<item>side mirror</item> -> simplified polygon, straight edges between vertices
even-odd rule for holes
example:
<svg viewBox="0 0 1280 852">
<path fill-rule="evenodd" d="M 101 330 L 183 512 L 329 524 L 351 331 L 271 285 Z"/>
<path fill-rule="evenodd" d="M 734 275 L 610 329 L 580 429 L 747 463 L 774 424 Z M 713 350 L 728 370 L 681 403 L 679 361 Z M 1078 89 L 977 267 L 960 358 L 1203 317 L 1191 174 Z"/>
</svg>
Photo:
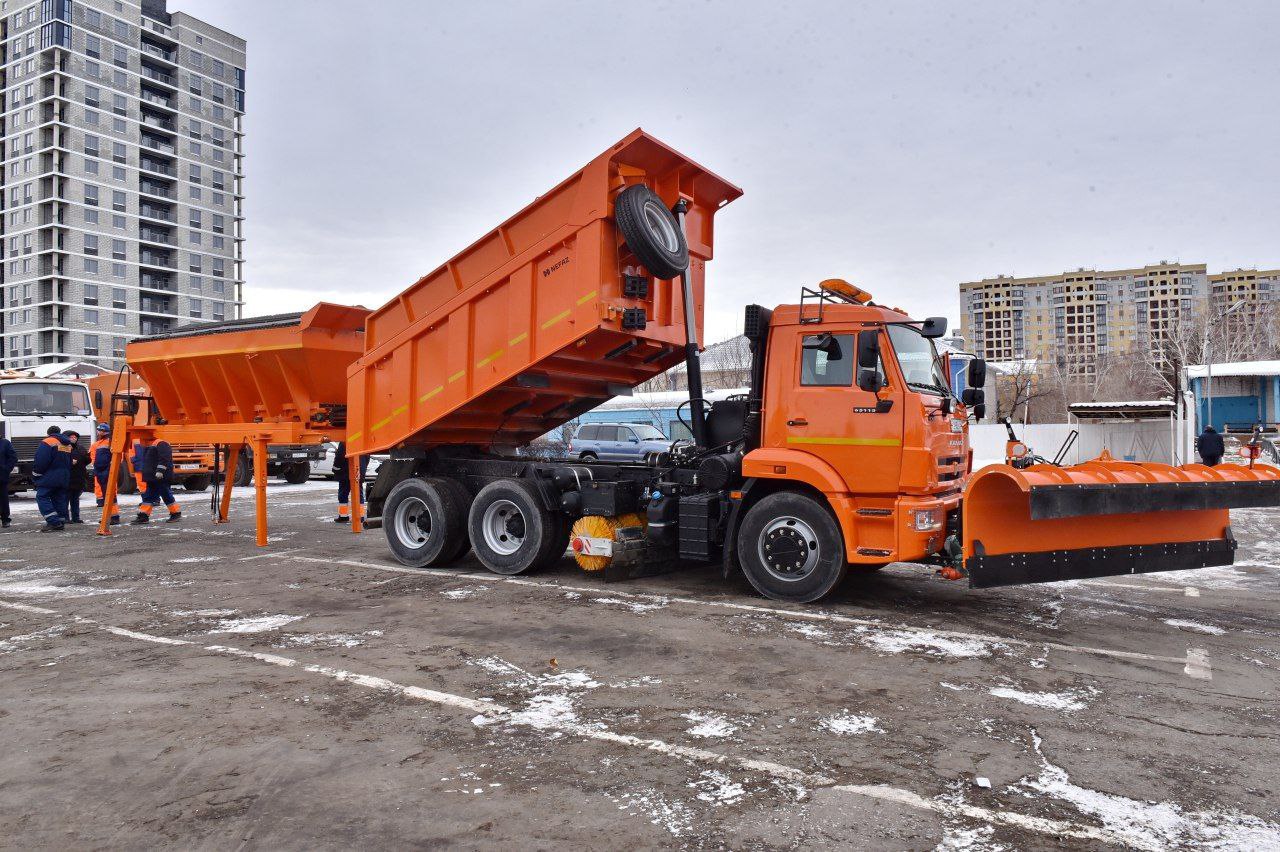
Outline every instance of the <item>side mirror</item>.
<svg viewBox="0 0 1280 852">
<path fill-rule="evenodd" d="M 945 335 L 948 327 L 948 321 L 946 317 L 929 317 L 921 323 L 920 333 L 923 337 L 931 339 L 939 338 Z"/>
<path fill-rule="evenodd" d="M 966 383 L 969 388 L 979 389 L 984 387 L 986 383 L 987 371 L 987 365 L 984 359 L 980 358 L 975 358 L 970 361 L 967 368 L 967 379 Z"/>
<path fill-rule="evenodd" d="M 629 441 L 632 443 L 639 443 L 639 439 L 634 435 L 633 435 L 629 437 Z"/>
<path fill-rule="evenodd" d="M 978 403 L 973 406 L 972 410 L 974 418 L 979 421 L 985 419 L 986 409 L 985 403 Z"/>
<path fill-rule="evenodd" d="M 874 368 L 859 368 L 857 372 L 857 385 L 862 391 L 877 392 L 885 386 L 885 382 L 882 375 Z"/>
<path fill-rule="evenodd" d="M 875 330 L 864 330 L 859 332 L 857 342 L 857 365 L 860 370 L 865 369 L 875 370 L 878 366 L 880 357 L 880 349 L 879 332 Z"/>
<path fill-rule="evenodd" d="M 978 405 L 985 404 L 985 391 L 978 387 L 968 387 L 962 392 L 961 399 L 962 403 L 968 408 L 973 408 Z"/>
<path fill-rule="evenodd" d="M 843 353 L 840 344 L 831 333 L 823 333 L 803 338 L 802 347 L 807 350 L 814 350 L 823 352 L 829 361 L 837 361 L 842 359 Z"/>
</svg>

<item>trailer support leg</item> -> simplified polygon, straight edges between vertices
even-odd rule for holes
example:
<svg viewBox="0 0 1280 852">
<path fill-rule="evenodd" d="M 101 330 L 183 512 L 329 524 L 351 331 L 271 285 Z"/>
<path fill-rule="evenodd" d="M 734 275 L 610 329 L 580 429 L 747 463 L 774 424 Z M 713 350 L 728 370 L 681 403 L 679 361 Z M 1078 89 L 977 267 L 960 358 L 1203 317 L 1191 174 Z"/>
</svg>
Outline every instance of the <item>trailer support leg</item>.
<svg viewBox="0 0 1280 852">
<path fill-rule="evenodd" d="M 224 476 L 224 482 L 218 514 L 214 522 L 220 524 L 228 522 L 230 505 L 236 470 L 237 470 L 243 444 L 236 444 L 230 450 L 227 465 Z"/>
<path fill-rule="evenodd" d="M 268 445 L 266 439 L 259 439 L 254 442 L 253 455 L 255 495 L 256 499 L 256 542 L 259 547 L 265 547 L 267 543 L 267 461 Z"/>
<path fill-rule="evenodd" d="M 353 534 L 362 532 L 363 527 L 362 510 L 363 512 L 362 490 L 363 484 L 361 480 L 360 463 L 362 459 L 358 456 L 349 456 L 347 460 L 348 468 L 348 480 L 352 485 L 349 501 L 351 508 L 351 526 Z"/>
</svg>

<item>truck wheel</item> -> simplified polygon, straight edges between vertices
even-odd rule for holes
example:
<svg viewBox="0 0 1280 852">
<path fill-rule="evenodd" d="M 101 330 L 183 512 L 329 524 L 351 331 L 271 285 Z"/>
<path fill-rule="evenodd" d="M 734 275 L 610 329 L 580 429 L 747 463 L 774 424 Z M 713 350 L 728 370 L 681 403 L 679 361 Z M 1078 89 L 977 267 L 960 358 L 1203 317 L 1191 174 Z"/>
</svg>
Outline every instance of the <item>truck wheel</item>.
<svg viewBox="0 0 1280 852">
<path fill-rule="evenodd" d="M 194 492 L 202 492 L 207 490 L 211 483 L 211 475 L 197 475 L 187 477 L 183 482 L 184 490 Z"/>
<path fill-rule="evenodd" d="M 582 453 L 580 456 L 580 460 L 586 463 L 590 463 L 598 461 L 598 457 L 595 453 L 591 453 Z"/>
<path fill-rule="evenodd" d="M 477 557 L 491 572 L 506 575 L 515 575 L 540 569 L 561 555 L 565 541 L 559 535 L 562 525 L 543 505 L 533 486 L 521 480 L 503 479 L 487 484 L 476 496 L 470 508 L 468 527 L 471 543 Z"/>
<path fill-rule="evenodd" d="M 246 487 L 252 484 L 253 480 L 253 469 L 251 459 L 247 457 L 246 453 L 242 451 L 237 466 L 233 480 L 233 487 Z"/>
<path fill-rule="evenodd" d="M 137 493 L 137 482 L 133 475 L 129 471 L 126 466 L 122 464 L 120 471 L 119 480 L 117 488 L 119 494 L 131 495 Z"/>
<path fill-rule="evenodd" d="M 283 477 L 288 484 L 301 484 L 307 482 L 310 477 L 310 465 L 306 462 L 298 462 L 285 466 L 283 473 Z"/>
<path fill-rule="evenodd" d="M 628 247 L 640 262 L 658 279 L 673 279 L 689 266 L 689 253 L 687 243 L 676 218 L 657 195 L 645 185 L 637 184 L 624 189 L 615 200 L 615 221 Z"/>
<path fill-rule="evenodd" d="M 807 603 L 818 600 L 830 593 L 843 579 L 847 570 L 842 533 L 835 518 L 826 506 L 808 495 L 790 492 L 779 492 L 765 497 L 749 509 L 738 532 L 738 557 L 744 572 L 754 588 L 768 598 L 790 602 Z"/>
<path fill-rule="evenodd" d="M 465 520 L 466 504 L 460 502 L 453 483 L 443 479 L 411 477 L 400 482 L 393 488 L 384 505 L 382 526 L 390 547 L 397 561 L 410 567 L 434 567 L 453 560 L 466 544 Z"/>
</svg>

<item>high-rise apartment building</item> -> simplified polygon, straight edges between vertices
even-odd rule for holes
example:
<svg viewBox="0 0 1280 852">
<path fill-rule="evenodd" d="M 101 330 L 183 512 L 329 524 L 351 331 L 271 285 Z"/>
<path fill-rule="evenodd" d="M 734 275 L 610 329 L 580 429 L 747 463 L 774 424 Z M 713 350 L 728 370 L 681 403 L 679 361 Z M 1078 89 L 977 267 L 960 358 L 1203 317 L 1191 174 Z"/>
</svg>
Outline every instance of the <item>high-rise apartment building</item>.
<svg viewBox="0 0 1280 852">
<path fill-rule="evenodd" d="M 3 361 L 8 369 L 64 360 L 82 360 L 108 367 L 122 366 L 125 343 L 132 337 L 161 332 L 185 323 L 238 317 L 242 303 L 242 124 L 245 102 L 245 40 L 188 15 L 169 11 L 162 0 L 0 0 L 3 86 L 3 168 L 0 231 L 3 241 Z"/>
<path fill-rule="evenodd" d="M 1217 315 L 1241 298 L 1251 305 L 1269 305 L 1280 293 L 1280 270 L 1243 270 L 1209 275 L 1204 264 L 1160 263 L 1139 268 L 1105 271 L 1084 269 L 1047 276 L 1023 277 L 1003 276 L 960 284 L 962 335 L 971 350 L 993 361 L 1031 360 L 1055 364 L 1069 374 L 1088 376 L 1095 373 L 1101 360 L 1147 349 L 1171 332 L 1185 314 Z"/>
</svg>

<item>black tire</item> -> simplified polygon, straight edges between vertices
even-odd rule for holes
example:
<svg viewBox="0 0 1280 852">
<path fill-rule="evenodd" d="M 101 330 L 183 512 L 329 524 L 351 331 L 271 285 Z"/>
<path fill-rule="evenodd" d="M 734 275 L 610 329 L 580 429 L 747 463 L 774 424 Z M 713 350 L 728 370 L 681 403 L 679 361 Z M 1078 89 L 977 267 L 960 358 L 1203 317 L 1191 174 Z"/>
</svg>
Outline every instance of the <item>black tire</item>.
<svg viewBox="0 0 1280 852">
<path fill-rule="evenodd" d="M 805 494 L 790 492 L 779 492 L 764 497 L 749 509 L 738 531 L 737 545 L 738 559 L 748 580 L 757 591 L 770 599 L 800 603 L 818 601 L 836 588 L 845 577 L 847 570 L 842 533 L 834 515 L 824 503 Z"/>
<path fill-rule="evenodd" d="M 238 461 L 233 480 L 233 487 L 246 487 L 252 484 L 253 480 L 253 470 L 252 461 L 246 453 L 242 451 Z"/>
<path fill-rule="evenodd" d="M 628 247 L 640 262 L 658 279 L 674 279 L 689 267 L 689 253 L 687 243 L 676 218 L 657 195 L 645 185 L 637 184 L 624 189 L 615 199 L 615 221 Z"/>
<path fill-rule="evenodd" d="M 559 541 L 560 522 L 544 506 L 533 486 L 523 480 L 501 479 L 486 485 L 475 497 L 469 513 L 468 530 L 472 547 L 481 563 L 492 572 L 504 575 L 522 574 L 542 569 L 561 554 L 554 551 Z"/>
<path fill-rule="evenodd" d="M 310 477 L 310 465 L 306 462 L 296 462 L 284 466 L 282 476 L 288 484 L 301 484 L 307 482 Z"/>
<path fill-rule="evenodd" d="M 387 497 L 382 514 L 382 527 L 390 548 L 398 562 L 410 567 L 435 567 L 452 561 L 466 544 L 465 520 L 467 506 L 460 501 L 458 491 L 449 480 L 412 477 L 399 482 Z"/>
<path fill-rule="evenodd" d="M 138 492 L 137 482 L 127 465 L 122 464 L 120 469 L 118 487 L 117 485 L 118 493 L 126 495 L 132 495 Z"/>
<path fill-rule="evenodd" d="M 594 453 L 587 452 L 580 455 L 580 460 L 586 463 L 590 463 L 598 461 L 598 456 Z"/>
<path fill-rule="evenodd" d="M 212 480 L 211 475 L 187 476 L 183 481 L 183 486 L 186 491 L 195 492 L 202 492 L 207 490 L 211 484 Z"/>
</svg>

